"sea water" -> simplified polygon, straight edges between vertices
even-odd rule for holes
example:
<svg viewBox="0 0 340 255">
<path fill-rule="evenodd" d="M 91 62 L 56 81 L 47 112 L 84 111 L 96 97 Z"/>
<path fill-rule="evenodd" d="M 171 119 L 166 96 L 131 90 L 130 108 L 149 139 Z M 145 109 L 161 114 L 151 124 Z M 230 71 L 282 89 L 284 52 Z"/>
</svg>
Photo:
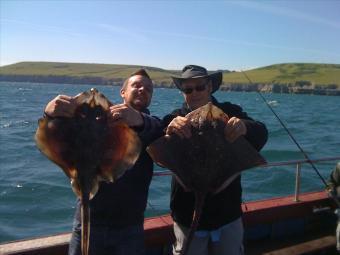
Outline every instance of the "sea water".
<svg viewBox="0 0 340 255">
<path fill-rule="evenodd" d="M 34 139 L 34 134 L 46 103 L 59 94 L 75 95 L 91 88 L 91 85 L 68 85 L 0 82 L 0 242 L 66 232 L 71 230 L 76 198 L 71 189 L 69 181 L 61 169 L 50 161 L 37 149 Z M 311 159 L 340 156 L 340 97 L 304 95 L 276 94 L 263 94 L 267 101 L 277 113 Z M 268 162 L 276 162 L 303 159 L 303 155 L 289 137 L 283 128 L 257 93 L 237 92 L 220 92 L 215 92 L 215 97 L 220 101 L 229 101 L 242 107 L 250 117 L 265 123 L 269 131 L 269 140 L 261 152 Z M 244 172 L 242 176 L 243 196 L 244 201 L 264 199 L 271 197 L 287 195 L 294 193 L 295 177 L 295 165 L 277 167 L 257 168 Z M 146 216 L 160 215 L 169 212 L 169 202 L 170 176 L 154 176 L 150 189 Z M 153 115 L 161 117 L 183 104 L 183 97 L 177 89 L 155 88 L 150 110 Z M 301 181 L 301 191 L 311 191 L 325 189 L 319 177 L 308 164 L 304 164 L 302 168 Z M 120 103 L 119 87 L 103 86 L 95 86 L 99 91 L 103 93 L 114 103 Z M 322 175 L 326 180 L 331 170 L 335 165 L 336 161 L 315 164 Z M 156 166 L 154 171 L 161 171 L 165 170 Z"/>
</svg>

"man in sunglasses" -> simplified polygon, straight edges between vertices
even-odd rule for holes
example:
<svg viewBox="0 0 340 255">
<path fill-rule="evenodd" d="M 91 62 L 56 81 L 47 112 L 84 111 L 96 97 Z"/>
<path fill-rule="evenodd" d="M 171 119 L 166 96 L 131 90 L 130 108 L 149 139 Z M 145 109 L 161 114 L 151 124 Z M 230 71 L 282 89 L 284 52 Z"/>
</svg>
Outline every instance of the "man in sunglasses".
<svg viewBox="0 0 340 255">
<path fill-rule="evenodd" d="M 166 127 L 166 135 L 177 135 L 183 138 L 190 138 L 191 134 L 191 124 L 184 116 L 190 112 L 210 102 L 225 112 L 230 118 L 225 128 L 225 139 L 232 142 L 243 135 L 258 152 L 263 147 L 267 140 L 267 129 L 263 123 L 253 120 L 244 112 L 240 106 L 227 102 L 222 103 L 218 102 L 212 94 L 219 89 L 222 82 L 222 72 L 218 72 L 209 74 L 205 68 L 194 65 L 188 65 L 183 68 L 181 76 L 172 78 L 177 88 L 181 90 L 185 101 L 182 108 L 174 110 L 171 114 L 165 116 L 163 120 Z M 239 174 L 226 188 L 217 194 L 208 196 L 205 200 L 201 218 L 199 225 L 186 255 L 198 255 L 243 254 L 243 226 L 241 217 L 242 213 L 241 204 L 242 198 L 241 177 Z M 176 237 L 176 241 L 173 247 L 173 254 L 176 255 L 180 253 L 191 223 L 193 214 L 195 197 L 193 192 L 189 192 L 185 191 L 175 178 L 172 178 L 170 205 L 171 212 L 174 222 L 174 232 Z"/>
</svg>

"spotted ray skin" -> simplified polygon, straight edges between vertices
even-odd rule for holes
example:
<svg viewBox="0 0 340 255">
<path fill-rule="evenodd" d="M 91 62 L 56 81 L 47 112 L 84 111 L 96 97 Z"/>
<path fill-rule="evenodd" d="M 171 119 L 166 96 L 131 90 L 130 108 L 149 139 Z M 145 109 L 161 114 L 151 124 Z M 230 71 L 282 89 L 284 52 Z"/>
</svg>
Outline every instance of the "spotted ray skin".
<svg viewBox="0 0 340 255">
<path fill-rule="evenodd" d="M 215 194 L 227 187 L 243 170 L 263 164 L 267 161 L 242 137 L 231 143 L 226 140 L 224 132 L 225 126 L 229 117 L 221 110 L 210 102 L 186 115 L 192 125 L 191 131 L 192 135 L 189 139 L 181 138 L 176 135 L 166 136 L 160 138 L 151 144 L 147 149 L 148 153 L 157 164 L 171 170 L 181 185 L 187 190 L 194 192 L 195 196 L 195 206 L 193 218 L 189 233 L 182 250 L 181 255 L 186 253 L 192 239 L 194 233 L 197 228 L 204 203 L 205 198 L 208 193 Z"/>
<path fill-rule="evenodd" d="M 36 133 L 35 138 L 38 148 L 52 161 L 62 168 L 64 172 L 70 179 L 73 190 L 81 201 L 82 233 L 81 247 L 83 255 L 88 255 L 89 251 L 90 219 L 90 213 L 89 200 L 97 193 L 99 181 L 103 181 L 113 182 L 123 174 L 128 169 L 133 166 L 139 155 L 141 148 L 141 143 L 136 133 L 123 121 L 117 121 L 113 124 L 109 125 L 108 118 L 109 108 L 112 104 L 106 97 L 95 89 L 91 89 L 76 96 L 75 101 L 77 106 L 72 117 L 43 118 L 39 120 L 39 124 Z"/>
</svg>

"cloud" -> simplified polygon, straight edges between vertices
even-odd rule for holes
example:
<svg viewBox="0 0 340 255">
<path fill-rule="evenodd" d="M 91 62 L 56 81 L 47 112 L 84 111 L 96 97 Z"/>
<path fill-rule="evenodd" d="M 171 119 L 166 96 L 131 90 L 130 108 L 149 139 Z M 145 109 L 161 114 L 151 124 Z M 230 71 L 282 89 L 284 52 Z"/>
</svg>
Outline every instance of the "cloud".
<svg viewBox="0 0 340 255">
<path fill-rule="evenodd" d="M 303 52 L 321 55 L 323 56 L 326 55 L 334 57 L 335 56 L 340 56 L 340 54 L 337 54 L 333 52 L 331 52 L 315 49 L 309 49 L 305 47 L 289 47 L 281 45 L 275 44 L 276 45 L 270 44 L 253 42 L 249 41 L 242 40 L 233 40 L 213 37 L 199 36 L 201 35 L 186 34 L 166 32 L 154 31 L 147 30 L 144 32 L 160 35 L 172 37 L 184 38 L 188 39 L 197 40 L 209 41 L 226 44 L 231 44 L 239 46 L 239 45 L 248 46 L 254 46 L 263 48 L 267 48 L 288 51 L 295 51 L 300 53 Z"/>
<path fill-rule="evenodd" d="M 302 12 L 281 6 L 280 7 L 271 5 L 264 2 L 248 1 L 236 1 L 234 2 L 228 2 L 242 7 L 254 9 L 265 12 L 273 14 L 278 15 L 289 17 L 306 21 L 320 24 L 339 29 L 340 27 L 340 22 L 337 22 L 333 21 L 323 18 L 319 17 L 314 14 L 310 14 Z"/>
<path fill-rule="evenodd" d="M 99 27 L 111 33 L 114 33 L 118 35 L 118 36 L 125 37 L 129 38 L 137 42 L 141 43 L 145 43 L 149 41 L 148 37 L 147 37 L 140 31 L 136 32 L 138 31 L 134 29 L 130 29 L 113 25 L 109 24 L 98 24 Z"/>
<path fill-rule="evenodd" d="M 36 24 L 27 22 L 26 21 L 10 19 L 1 19 L 1 23 L 10 23 L 24 26 L 29 28 L 32 29 L 40 31 L 45 31 L 55 33 L 60 33 L 65 34 L 69 36 L 74 36 L 78 37 L 79 36 L 83 36 L 83 34 L 77 33 L 72 31 L 72 30 L 61 27 L 52 26 Z"/>
</svg>

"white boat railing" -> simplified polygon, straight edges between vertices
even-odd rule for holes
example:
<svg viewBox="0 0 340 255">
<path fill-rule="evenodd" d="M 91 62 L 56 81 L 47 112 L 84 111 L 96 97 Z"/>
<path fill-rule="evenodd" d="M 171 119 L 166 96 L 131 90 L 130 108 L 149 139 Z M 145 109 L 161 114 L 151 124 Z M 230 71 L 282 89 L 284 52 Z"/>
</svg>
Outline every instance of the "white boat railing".
<svg viewBox="0 0 340 255">
<path fill-rule="evenodd" d="M 301 173 L 302 165 L 308 163 L 312 162 L 313 163 L 323 162 L 332 161 L 336 161 L 340 160 L 340 156 L 336 156 L 338 157 L 331 157 L 315 159 L 307 160 L 308 159 L 295 160 L 287 161 L 275 162 L 271 162 L 257 167 L 274 167 L 281 166 L 296 165 L 295 184 L 295 192 L 294 201 L 297 202 L 299 201 L 300 189 L 301 177 Z M 172 175 L 171 171 L 166 170 L 168 171 L 162 171 L 154 172 L 153 176 L 167 176 Z"/>
</svg>

